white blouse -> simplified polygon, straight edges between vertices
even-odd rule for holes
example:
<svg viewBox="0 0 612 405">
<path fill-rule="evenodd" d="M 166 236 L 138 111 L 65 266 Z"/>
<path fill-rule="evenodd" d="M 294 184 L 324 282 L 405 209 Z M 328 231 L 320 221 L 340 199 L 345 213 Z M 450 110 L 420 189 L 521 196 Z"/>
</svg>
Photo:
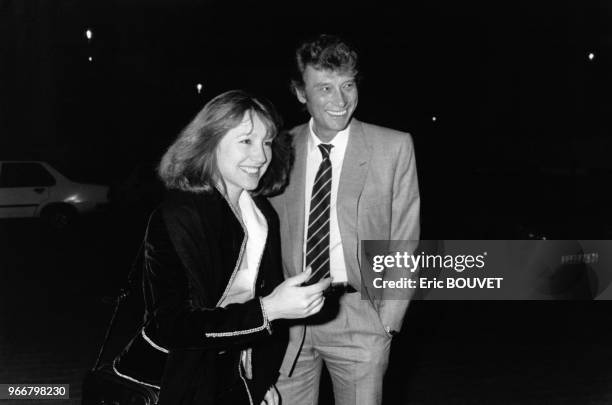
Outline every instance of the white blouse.
<svg viewBox="0 0 612 405">
<path fill-rule="evenodd" d="M 258 274 L 260 262 L 262 257 L 266 242 L 268 229 L 266 219 L 258 208 L 248 192 L 243 190 L 238 201 L 243 223 L 245 228 L 246 246 L 239 265 L 239 269 L 231 283 L 230 288 L 226 296 L 220 304 L 221 308 L 233 303 L 243 303 L 255 297 L 255 285 Z M 245 372 L 245 376 L 249 379 L 253 379 L 252 370 L 251 348 L 248 348 L 241 351 L 241 363 Z"/>
<path fill-rule="evenodd" d="M 232 282 L 227 295 L 221 303 L 222 308 L 231 303 L 243 303 L 254 297 L 255 293 L 255 284 L 259 270 L 259 266 L 266 242 L 268 229 L 266 219 L 258 208 L 250 195 L 247 191 L 243 191 L 239 198 L 238 204 L 240 208 L 247 238 L 246 247 L 240 263 L 239 268 Z"/>
</svg>

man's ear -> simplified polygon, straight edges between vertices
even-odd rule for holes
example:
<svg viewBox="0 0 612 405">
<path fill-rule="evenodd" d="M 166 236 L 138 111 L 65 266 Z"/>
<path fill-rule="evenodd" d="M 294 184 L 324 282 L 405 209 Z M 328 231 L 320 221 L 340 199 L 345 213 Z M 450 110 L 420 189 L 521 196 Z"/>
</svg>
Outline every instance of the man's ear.
<svg viewBox="0 0 612 405">
<path fill-rule="evenodd" d="M 305 93 L 303 88 L 298 86 L 294 86 L 294 92 L 299 102 L 303 104 L 306 104 L 307 100 L 306 99 Z"/>
</svg>

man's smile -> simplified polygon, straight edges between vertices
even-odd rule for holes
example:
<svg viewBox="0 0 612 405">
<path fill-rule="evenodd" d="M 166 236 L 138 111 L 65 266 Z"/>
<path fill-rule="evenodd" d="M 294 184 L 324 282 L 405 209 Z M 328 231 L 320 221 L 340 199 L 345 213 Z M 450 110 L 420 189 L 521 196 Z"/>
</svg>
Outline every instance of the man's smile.
<svg viewBox="0 0 612 405">
<path fill-rule="evenodd" d="M 346 109 L 339 111 L 326 110 L 327 113 L 333 116 L 339 117 L 342 116 L 346 115 L 348 112 L 348 110 Z"/>
</svg>

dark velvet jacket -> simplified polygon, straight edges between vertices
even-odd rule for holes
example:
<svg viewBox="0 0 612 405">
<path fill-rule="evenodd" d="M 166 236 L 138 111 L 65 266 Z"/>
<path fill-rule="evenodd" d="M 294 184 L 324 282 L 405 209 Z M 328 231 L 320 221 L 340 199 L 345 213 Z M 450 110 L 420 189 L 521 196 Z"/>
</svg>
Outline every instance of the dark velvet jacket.
<svg viewBox="0 0 612 405">
<path fill-rule="evenodd" d="M 222 195 L 216 190 L 208 193 L 169 192 L 164 202 L 151 216 L 146 236 L 145 253 L 144 291 L 149 325 L 146 333 L 158 345 L 169 350 L 161 386 L 160 405 L 178 404 L 249 403 L 259 405 L 269 387 L 276 381 L 287 343 L 287 330 L 275 322 L 269 324 L 259 298 L 269 294 L 283 279 L 280 256 L 279 224 L 275 211 L 264 197 L 254 197 L 255 202 L 268 222 L 268 235 L 255 286 L 255 298 L 244 303 L 228 305 L 224 308 L 218 306 L 228 292 L 230 283 L 238 269 L 246 245 L 245 231 Z M 251 347 L 252 379 L 240 360 L 240 350 Z"/>
</svg>

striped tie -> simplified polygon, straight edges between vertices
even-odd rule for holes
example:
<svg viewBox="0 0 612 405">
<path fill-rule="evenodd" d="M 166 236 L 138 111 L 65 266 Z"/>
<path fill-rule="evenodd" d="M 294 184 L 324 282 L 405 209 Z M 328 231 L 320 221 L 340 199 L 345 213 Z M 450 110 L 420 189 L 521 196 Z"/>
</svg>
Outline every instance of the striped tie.
<svg viewBox="0 0 612 405">
<path fill-rule="evenodd" d="M 323 159 L 317 171 L 313 187 L 312 192 L 309 216 L 306 249 L 306 267 L 311 266 L 313 275 L 317 274 L 316 279 L 318 280 L 330 274 L 330 256 L 329 252 L 330 234 L 330 207 L 332 172 L 332 167 L 329 155 L 333 145 L 327 144 L 318 144 Z"/>
</svg>

